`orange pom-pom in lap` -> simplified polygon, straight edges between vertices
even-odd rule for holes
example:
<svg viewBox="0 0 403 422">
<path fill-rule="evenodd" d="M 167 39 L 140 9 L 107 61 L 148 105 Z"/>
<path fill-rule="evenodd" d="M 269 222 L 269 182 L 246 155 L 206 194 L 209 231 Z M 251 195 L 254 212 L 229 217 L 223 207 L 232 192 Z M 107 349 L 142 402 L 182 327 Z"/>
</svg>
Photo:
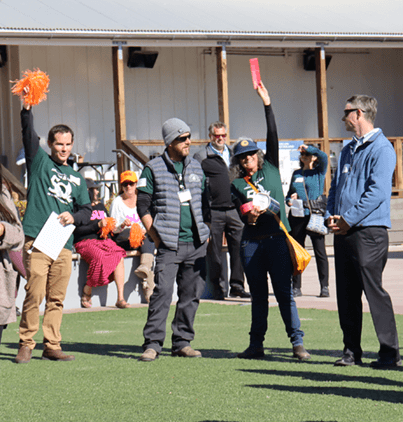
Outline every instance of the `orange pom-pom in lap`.
<svg viewBox="0 0 403 422">
<path fill-rule="evenodd" d="M 33 71 L 27 70 L 23 73 L 24 77 L 17 81 L 10 81 L 15 84 L 11 90 L 13 94 L 20 96 L 21 99 L 25 101 L 25 103 L 31 106 L 37 105 L 42 101 L 46 99 L 50 80 L 48 75 L 44 72 L 37 69 Z"/>
<path fill-rule="evenodd" d="M 142 244 L 145 237 L 145 234 L 144 234 L 142 229 L 139 224 L 135 223 L 131 225 L 130 231 L 129 240 L 131 248 L 135 249 L 139 248 Z"/>
<path fill-rule="evenodd" d="M 108 235 L 114 231 L 116 227 L 116 221 L 114 218 L 110 217 L 106 217 L 106 226 L 102 227 L 100 231 L 101 231 L 100 237 L 104 239 L 106 239 Z"/>
</svg>

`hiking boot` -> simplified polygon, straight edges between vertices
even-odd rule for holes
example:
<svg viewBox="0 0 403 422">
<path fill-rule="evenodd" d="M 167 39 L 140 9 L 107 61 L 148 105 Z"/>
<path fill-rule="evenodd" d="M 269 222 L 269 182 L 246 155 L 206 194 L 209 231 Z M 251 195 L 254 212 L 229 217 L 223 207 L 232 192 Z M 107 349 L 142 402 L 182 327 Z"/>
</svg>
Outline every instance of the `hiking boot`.
<svg viewBox="0 0 403 422">
<path fill-rule="evenodd" d="M 303 345 L 293 346 L 293 357 L 295 357 L 302 361 L 303 360 L 307 360 L 311 359 L 311 357 L 309 353 L 306 350 Z"/>
<path fill-rule="evenodd" d="M 325 287 L 322 287 L 321 290 L 319 297 L 322 298 L 326 298 L 330 297 L 329 289 L 326 285 Z"/>
<path fill-rule="evenodd" d="M 29 363 L 31 359 L 32 354 L 32 350 L 27 346 L 21 346 L 15 359 L 15 362 L 18 363 Z"/>
<path fill-rule="evenodd" d="M 46 348 L 43 352 L 42 356 L 42 360 L 63 361 L 74 361 L 75 359 L 74 355 L 67 355 L 60 350 L 54 350 L 48 349 Z"/>
<path fill-rule="evenodd" d="M 263 347 L 259 347 L 249 346 L 246 350 L 238 354 L 237 355 L 238 358 L 245 359 L 260 359 L 265 357 L 264 351 Z"/>
<path fill-rule="evenodd" d="M 140 361 L 149 362 L 153 361 L 158 358 L 158 352 L 153 349 L 149 348 L 145 350 L 139 359 Z"/>
<path fill-rule="evenodd" d="M 299 288 L 293 288 L 293 295 L 294 299 L 296 297 L 301 297 L 302 295 L 301 289 Z"/>
<path fill-rule="evenodd" d="M 183 348 L 176 352 L 172 352 L 172 356 L 187 357 L 193 358 L 197 358 L 202 357 L 201 351 L 195 350 L 190 346 L 187 346 Z"/>
</svg>

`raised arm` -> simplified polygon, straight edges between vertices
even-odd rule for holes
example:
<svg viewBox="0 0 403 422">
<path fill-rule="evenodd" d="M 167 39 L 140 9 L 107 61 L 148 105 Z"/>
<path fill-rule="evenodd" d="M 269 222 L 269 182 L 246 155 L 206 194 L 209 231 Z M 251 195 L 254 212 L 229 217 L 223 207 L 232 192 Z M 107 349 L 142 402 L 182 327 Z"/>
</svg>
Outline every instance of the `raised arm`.
<svg viewBox="0 0 403 422">
<path fill-rule="evenodd" d="M 268 161 L 276 167 L 279 168 L 279 146 L 277 130 L 273 111 L 271 105 L 271 100 L 267 90 L 262 82 L 261 82 L 256 90 L 263 102 L 265 110 L 265 114 L 267 127 L 266 146 L 266 153 L 265 157 L 267 161 Z"/>
<path fill-rule="evenodd" d="M 21 111 L 21 122 L 23 142 L 25 153 L 26 163 L 29 176 L 30 175 L 32 162 L 39 149 L 39 138 L 34 129 L 33 119 L 33 115 L 31 110 L 24 107 Z"/>
</svg>

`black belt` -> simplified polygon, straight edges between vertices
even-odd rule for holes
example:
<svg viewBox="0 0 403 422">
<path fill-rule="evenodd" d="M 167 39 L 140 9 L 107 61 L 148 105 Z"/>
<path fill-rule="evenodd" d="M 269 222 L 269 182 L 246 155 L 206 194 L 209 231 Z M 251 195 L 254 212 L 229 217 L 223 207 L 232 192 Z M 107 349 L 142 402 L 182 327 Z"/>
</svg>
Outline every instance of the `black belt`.
<svg viewBox="0 0 403 422">
<path fill-rule="evenodd" d="M 232 210 L 236 208 L 235 206 L 231 207 L 216 207 L 212 208 L 214 207 L 210 208 L 215 211 L 215 210 L 220 211 L 228 211 Z"/>
</svg>

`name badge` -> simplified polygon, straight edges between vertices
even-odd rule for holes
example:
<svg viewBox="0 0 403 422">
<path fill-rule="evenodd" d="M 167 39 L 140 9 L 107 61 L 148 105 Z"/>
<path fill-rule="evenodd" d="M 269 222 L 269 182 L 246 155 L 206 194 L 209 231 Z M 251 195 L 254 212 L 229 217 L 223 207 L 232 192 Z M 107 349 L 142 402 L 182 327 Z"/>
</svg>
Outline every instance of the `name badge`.
<svg viewBox="0 0 403 422">
<path fill-rule="evenodd" d="M 186 190 L 179 191 L 178 194 L 179 199 L 181 203 L 187 202 L 191 200 L 192 199 L 190 190 L 188 189 L 184 189 Z"/>
<path fill-rule="evenodd" d="M 304 180 L 303 177 L 297 177 L 295 180 L 296 183 L 303 183 Z"/>
<path fill-rule="evenodd" d="M 345 164 L 343 168 L 342 173 L 349 173 L 350 169 L 350 164 Z"/>
</svg>

